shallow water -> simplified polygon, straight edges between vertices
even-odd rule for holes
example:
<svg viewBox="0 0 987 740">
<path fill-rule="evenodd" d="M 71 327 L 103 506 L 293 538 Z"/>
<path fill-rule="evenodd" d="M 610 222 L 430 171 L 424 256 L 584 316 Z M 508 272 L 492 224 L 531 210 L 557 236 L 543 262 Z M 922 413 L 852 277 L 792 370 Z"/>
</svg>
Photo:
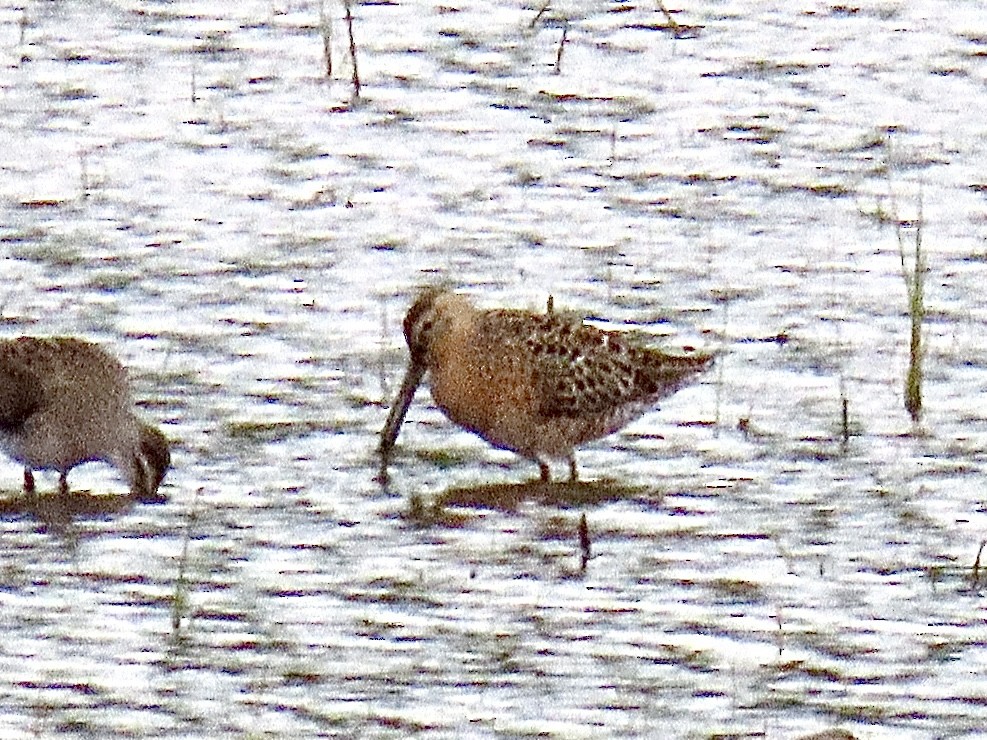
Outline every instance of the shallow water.
<svg viewBox="0 0 987 740">
<path fill-rule="evenodd" d="M 971 570 L 987 525 L 981 481 L 987 418 L 975 402 L 985 387 L 985 153 L 987 20 L 970 4 L 707 3 L 669 7 L 684 30 L 676 36 L 650 2 L 559 3 L 532 25 L 540 3 L 367 3 L 353 7 L 362 97 L 353 102 L 342 10 L 330 2 L 335 79 L 326 80 L 318 3 L 67 2 L 0 5 L 0 243 L 6 287 L 0 305 L 7 333 L 78 334 L 108 345 L 131 369 L 143 411 L 176 443 L 163 506 L 130 506 L 114 473 L 95 464 L 72 472 L 73 499 L 30 504 L 19 498 L 17 465 L 0 465 L 0 730 L 11 739 L 71 732 L 95 736 L 745 736 L 792 737 L 836 727 L 867 738 L 977 736 L 984 725 L 985 609 Z M 652 333 L 656 343 L 720 348 L 717 368 L 621 433 L 580 451 L 581 487 L 528 485 L 535 467 L 452 427 L 421 390 L 398 442 L 388 487 L 376 483 L 375 444 L 406 359 L 399 323 L 417 286 L 440 279 L 462 287 L 482 305 L 543 308 L 546 296 L 599 322 Z M 911 249 L 920 210 L 927 269 L 925 417 L 914 426 L 902 406 L 909 324 L 898 237 Z M 585 512 L 594 556 L 581 573 L 578 523 Z M 842 439 L 841 400 L 847 399 L 851 438 Z M 557 45 L 567 22 L 566 46 L 556 75 Z"/>
</svg>

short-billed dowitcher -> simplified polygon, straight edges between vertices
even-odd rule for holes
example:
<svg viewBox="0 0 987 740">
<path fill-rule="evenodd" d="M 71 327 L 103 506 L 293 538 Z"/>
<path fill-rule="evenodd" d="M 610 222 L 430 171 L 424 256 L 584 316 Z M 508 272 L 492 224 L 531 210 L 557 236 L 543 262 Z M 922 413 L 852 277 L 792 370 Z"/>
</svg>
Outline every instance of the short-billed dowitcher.
<svg viewBox="0 0 987 740">
<path fill-rule="evenodd" d="M 410 364 L 381 434 L 380 449 L 385 467 L 412 398 L 425 373 L 429 372 L 432 398 L 449 419 L 497 447 L 510 450 L 539 463 L 542 481 L 551 480 L 548 459 L 566 459 L 569 463 L 571 480 L 578 480 L 574 447 L 617 431 L 710 365 L 714 355 L 695 351 L 674 354 L 638 346 L 621 334 L 588 326 L 577 316 L 549 311 L 543 314 L 520 310 L 478 310 L 463 296 L 444 289 L 426 289 L 410 308 L 404 321 L 404 334 L 410 350 Z"/>
<path fill-rule="evenodd" d="M 60 491 L 68 492 L 67 474 L 74 466 L 91 461 L 104 461 L 114 466 L 128 482 L 132 496 L 140 500 L 156 500 L 158 489 L 170 464 L 168 441 L 159 430 L 135 416 L 126 372 L 117 360 L 97 345 L 70 337 L 23 337 L 0 341 L 0 446 L 15 460 L 24 466 L 24 486 L 27 493 L 35 490 L 33 469 L 51 469 L 60 472 Z"/>
</svg>

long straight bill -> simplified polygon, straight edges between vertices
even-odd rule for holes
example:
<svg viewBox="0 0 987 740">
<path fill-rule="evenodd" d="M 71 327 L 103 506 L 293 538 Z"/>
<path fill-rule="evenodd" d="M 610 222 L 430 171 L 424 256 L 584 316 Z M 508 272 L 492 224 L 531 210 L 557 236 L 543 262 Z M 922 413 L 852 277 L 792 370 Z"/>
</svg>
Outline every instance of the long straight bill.
<svg viewBox="0 0 987 740">
<path fill-rule="evenodd" d="M 400 389 L 391 407 L 388 418 L 381 432 L 379 450 L 384 459 L 385 463 L 393 447 L 406 414 L 426 370 L 426 366 L 411 362 L 408 367 Z"/>
</svg>

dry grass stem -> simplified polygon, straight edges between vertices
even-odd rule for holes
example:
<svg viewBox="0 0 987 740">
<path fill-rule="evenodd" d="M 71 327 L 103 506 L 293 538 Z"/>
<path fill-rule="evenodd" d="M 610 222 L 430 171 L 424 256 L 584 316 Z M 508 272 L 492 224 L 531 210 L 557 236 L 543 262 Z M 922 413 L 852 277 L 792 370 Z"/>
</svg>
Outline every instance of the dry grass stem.
<svg viewBox="0 0 987 740">
<path fill-rule="evenodd" d="M 351 0 L 344 0 L 345 14 L 345 18 L 347 26 L 349 45 L 349 49 L 352 66 L 352 74 L 353 96 L 354 101 L 358 101 L 361 93 L 361 84 L 358 69 L 356 44 L 353 29 L 353 19 L 351 7 Z"/>
</svg>

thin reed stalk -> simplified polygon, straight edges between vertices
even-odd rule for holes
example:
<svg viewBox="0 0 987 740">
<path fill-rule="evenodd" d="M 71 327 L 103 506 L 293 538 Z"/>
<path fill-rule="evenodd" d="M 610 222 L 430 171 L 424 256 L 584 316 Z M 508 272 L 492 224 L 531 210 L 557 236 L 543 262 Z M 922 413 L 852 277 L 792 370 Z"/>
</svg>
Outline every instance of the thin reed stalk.
<svg viewBox="0 0 987 740">
<path fill-rule="evenodd" d="M 193 502 L 188 514 L 188 518 L 183 536 L 181 556 L 179 562 L 179 569 L 172 598 L 172 624 L 173 634 L 177 636 L 181 628 L 183 618 L 187 620 L 190 609 L 190 586 L 188 578 L 189 560 L 189 544 L 197 518 L 199 505 L 203 489 L 199 488 L 196 492 Z"/>
<path fill-rule="evenodd" d="M 909 365 L 905 383 L 905 407 L 914 422 L 920 421 L 922 409 L 923 365 L 924 353 L 922 338 L 922 327 L 925 316 L 924 293 L 925 259 L 922 249 L 922 202 L 920 194 L 918 218 L 915 223 L 914 251 L 910 269 L 908 263 L 903 235 L 903 230 L 900 220 L 896 226 L 898 237 L 903 278 L 905 282 L 908 300 L 910 323 Z"/>
<path fill-rule="evenodd" d="M 352 70 L 353 100 L 358 102 L 361 92 L 361 83 L 358 70 L 357 55 L 357 51 L 353 29 L 353 19 L 351 7 L 351 0 L 344 0 L 345 16 L 347 27 Z"/>
<path fill-rule="evenodd" d="M 568 21 L 565 21 L 556 56 L 554 74 L 561 74 L 561 64 L 564 50 L 567 40 L 569 25 Z"/>
<path fill-rule="evenodd" d="M 325 11 L 325 4 L 324 0 L 320 2 L 319 13 L 319 28 L 323 43 L 324 60 L 327 79 L 331 79 L 333 72 L 333 63 L 331 50 L 332 34 L 332 22 L 331 18 Z"/>
<path fill-rule="evenodd" d="M 910 321 L 909 362 L 904 389 L 904 404 L 914 423 L 918 423 L 921 418 L 923 403 L 923 370 L 924 350 L 922 338 L 922 328 L 925 316 L 924 293 L 924 282 L 927 269 L 922 245 L 923 213 L 923 199 L 921 189 L 919 193 L 917 218 L 909 224 L 900 219 L 895 194 L 890 177 L 890 140 L 888 146 L 888 162 L 886 169 L 891 209 L 896 228 L 902 276 L 905 283 Z M 910 224 L 914 226 L 914 249 L 910 260 L 907 253 L 905 232 Z"/>
</svg>

